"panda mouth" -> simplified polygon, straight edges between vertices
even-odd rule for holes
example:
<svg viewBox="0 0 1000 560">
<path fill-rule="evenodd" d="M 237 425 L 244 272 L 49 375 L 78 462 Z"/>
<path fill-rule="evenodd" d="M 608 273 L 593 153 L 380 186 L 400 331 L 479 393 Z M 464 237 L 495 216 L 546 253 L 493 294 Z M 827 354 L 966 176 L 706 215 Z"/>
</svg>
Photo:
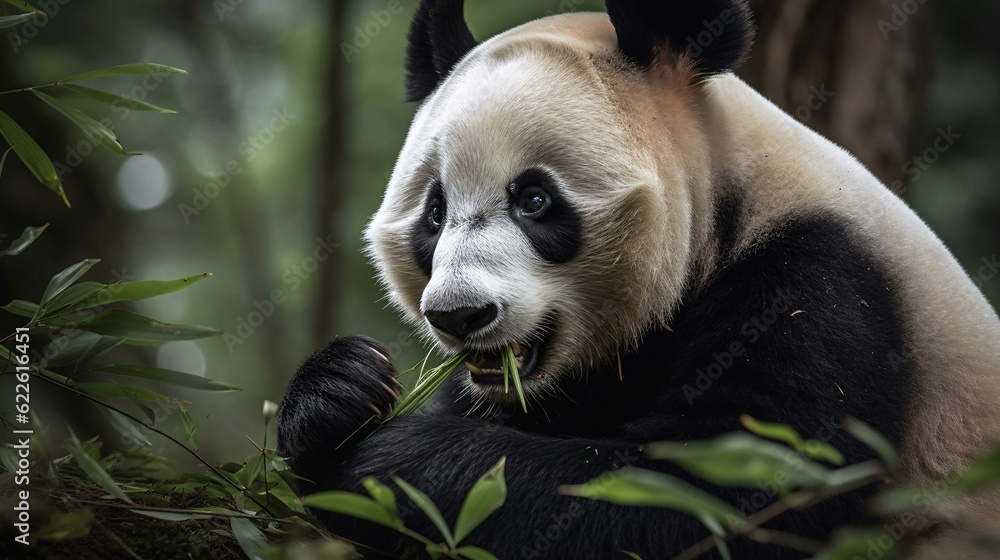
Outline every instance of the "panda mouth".
<svg viewBox="0 0 1000 560">
<path fill-rule="evenodd" d="M 465 369 L 469 372 L 472 381 L 482 384 L 504 384 L 503 357 L 506 348 L 498 350 L 474 352 L 464 364 Z M 524 344 L 514 343 L 509 346 L 513 352 L 518 371 L 519 377 L 525 379 L 531 377 L 541 362 L 545 345 L 542 340 L 536 342 Z"/>
</svg>

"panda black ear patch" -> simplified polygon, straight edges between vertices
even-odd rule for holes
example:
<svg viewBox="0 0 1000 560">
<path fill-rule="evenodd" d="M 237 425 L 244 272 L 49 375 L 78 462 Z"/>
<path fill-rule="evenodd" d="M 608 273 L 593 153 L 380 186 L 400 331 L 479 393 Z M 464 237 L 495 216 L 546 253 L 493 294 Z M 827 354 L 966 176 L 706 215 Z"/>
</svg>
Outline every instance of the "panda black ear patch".
<svg viewBox="0 0 1000 560">
<path fill-rule="evenodd" d="M 406 102 L 421 101 L 432 93 L 462 58 L 477 45 L 475 40 L 464 19 L 464 0 L 422 0 L 414 16 L 409 29 L 406 68 Z"/>
<path fill-rule="evenodd" d="M 620 51 L 631 62 L 645 68 L 651 64 L 659 52 L 668 47 L 675 56 L 686 55 L 692 59 L 702 74 L 709 75 L 725 72 L 740 64 L 748 54 L 754 33 L 754 29 L 749 8 L 745 0 L 606 0 L 607 10 L 617 33 Z"/>
</svg>

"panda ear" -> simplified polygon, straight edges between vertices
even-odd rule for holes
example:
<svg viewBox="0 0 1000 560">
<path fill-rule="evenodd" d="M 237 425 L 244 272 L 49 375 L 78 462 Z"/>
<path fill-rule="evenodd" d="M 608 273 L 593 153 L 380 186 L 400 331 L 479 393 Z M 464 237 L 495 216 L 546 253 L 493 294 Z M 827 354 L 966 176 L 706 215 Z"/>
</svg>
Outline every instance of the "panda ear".
<svg viewBox="0 0 1000 560">
<path fill-rule="evenodd" d="M 420 101 L 430 95 L 463 57 L 477 45 L 475 40 L 464 19 L 464 0 L 421 0 L 409 29 L 406 68 L 406 101 L 411 102 Z"/>
<path fill-rule="evenodd" d="M 620 50 L 627 60 L 644 68 L 649 67 L 660 52 L 668 48 L 675 57 L 684 55 L 693 61 L 701 75 L 711 75 L 725 72 L 739 65 L 747 56 L 754 34 L 754 27 L 746 0 L 606 0 L 607 9 L 617 34 Z"/>
</svg>

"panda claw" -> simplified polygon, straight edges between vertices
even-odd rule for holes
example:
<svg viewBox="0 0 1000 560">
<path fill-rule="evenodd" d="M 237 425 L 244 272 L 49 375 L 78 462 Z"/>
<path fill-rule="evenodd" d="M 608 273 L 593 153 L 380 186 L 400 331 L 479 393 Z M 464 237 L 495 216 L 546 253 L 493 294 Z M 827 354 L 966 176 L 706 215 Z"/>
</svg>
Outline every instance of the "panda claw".
<svg viewBox="0 0 1000 560">
<path fill-rule="evenodd" d="M 374 411 L 377 416 L 377 417 L 382 418 L 383 414 L 380 409 L 373 404 L 371 403 L 366 403 L 366 406 L 373 411 Z"/>
<path fill-rule="evenodd" d="M 380 385 L 391 395 L 392 395 L 393 399 L 397 399 L 400 395 L 394 390 L 384 383 L 383 382 L 379 382 Z"/>
</svg>

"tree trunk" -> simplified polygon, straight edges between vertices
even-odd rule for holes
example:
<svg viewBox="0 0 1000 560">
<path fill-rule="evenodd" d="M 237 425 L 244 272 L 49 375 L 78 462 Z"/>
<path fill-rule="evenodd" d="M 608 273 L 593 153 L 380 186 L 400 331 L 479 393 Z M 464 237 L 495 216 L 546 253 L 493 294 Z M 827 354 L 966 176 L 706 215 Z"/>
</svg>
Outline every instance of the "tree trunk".
<svg viewBox="0 0 1000 560">
<path fill-rule="evenodd" d="M 920 147 L 919 116 L 928 80 L 929 59 L 934 29 L 934 3 L 921 4 L 916 0 L 751 0 L 759 26 L 755 55 L 740 71 L 741 76 L 764 95 L 808 126 L 850 151 L 881 180 L 901 196 L 906 191 L 907 177 L 904 165 Z"/>
</svg>

